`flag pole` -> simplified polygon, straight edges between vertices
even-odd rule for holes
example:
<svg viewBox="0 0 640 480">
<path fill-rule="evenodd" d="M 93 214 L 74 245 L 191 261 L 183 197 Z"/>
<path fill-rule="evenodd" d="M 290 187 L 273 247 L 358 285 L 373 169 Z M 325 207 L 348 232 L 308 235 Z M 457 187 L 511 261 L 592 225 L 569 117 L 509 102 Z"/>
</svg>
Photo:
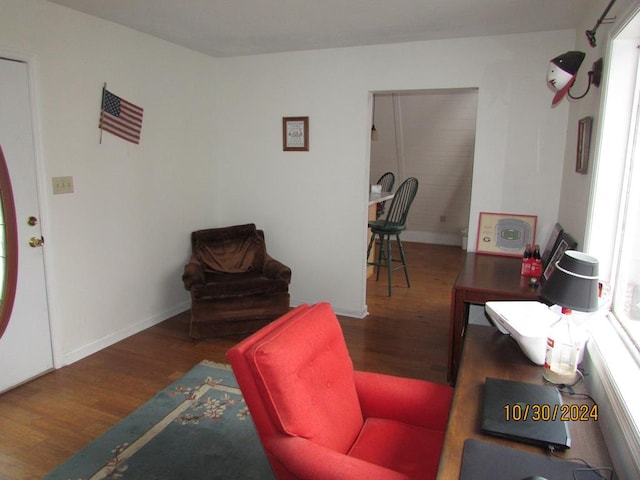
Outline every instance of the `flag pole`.
<svg viewBox="0 0 640 480">
<path fill-rule="evenodd" d="M 101 107 L 101 111 L 100 115 L 102 118 L 102 113 L 104 110 L 105 92 L 107 87 L 107 83 L 105 81 L 104 83 L 102 92 Z M 102 144 L 102 140 L 103 130 L 100 122 L 100 135 L 99 144 Z"/>
</svg>

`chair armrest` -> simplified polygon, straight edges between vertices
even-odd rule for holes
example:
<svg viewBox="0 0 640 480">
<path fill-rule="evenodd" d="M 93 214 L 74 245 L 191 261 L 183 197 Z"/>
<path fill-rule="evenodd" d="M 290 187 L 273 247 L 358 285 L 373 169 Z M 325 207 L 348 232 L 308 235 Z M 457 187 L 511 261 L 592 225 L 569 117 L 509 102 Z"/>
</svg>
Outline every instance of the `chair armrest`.
<svg viewBox="0 0 640 480">
<path fill-rule="evenodd" d="M 354 374 L 355 383 L 363 414 L 366 418 L 371 417 L 395 420 L 442 432 L 446 430 L 454 390 L 451 386 L 420 380 L 393 376 L 376 373 L 357 371 Z"/>
<path fill-rule="evenodd" d="M 205 277 L 204 270 L 200 262 L 199 262 L 193 255 L 186 266 L 185 266 L 183 275 L 182 276 L 183 283 L 186 290 L 190 290 L 194 285 L 201 284 L 205 284 Z"/>
<path fill-rule="evenodd" d="M 265 448 L 293 477 L 308 480 L 334 480 L 355 479 L 378 480 L 409 480 L 407 476 L 384 467 L 358 459 L 322 446 L 300 437 L 277 437 L 267 441 Z"/>
<path fill-rule="evenodd" d="M 291 269 L 287 266 L 267 254 L 265 257 L 265 261 L 264 265 L 263 272 L 267 278 L 284 280 L 289 285 L 291 278 Z"/>
</svg>

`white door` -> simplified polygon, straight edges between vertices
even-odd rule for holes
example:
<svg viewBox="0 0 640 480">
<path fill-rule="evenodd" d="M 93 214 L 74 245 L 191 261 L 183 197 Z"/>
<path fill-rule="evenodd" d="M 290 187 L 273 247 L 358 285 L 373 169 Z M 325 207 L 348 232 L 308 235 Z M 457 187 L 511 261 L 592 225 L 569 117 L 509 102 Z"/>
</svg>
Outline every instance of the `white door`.
<svg viewBox="0 0 640 480">
<path fill-rule="evenodd" d="M 36 176 L 35 155 L 28 70 L 27 63 L 0 58 L 0 142 L 8 168 L 13 190 L 18 234 L 18 278 L 14 305 L 8 325 L 0 341 L 0 392 L 24 382 L 53 368 L 53 359 L 43 260 L 43 246 L 30 247 L 29 242 L 30 237 L 41 238 L 40 217 Z M 38 220 L 35 225 L 30 225 L 28 220 L 31 216 Z"/>
</svg>

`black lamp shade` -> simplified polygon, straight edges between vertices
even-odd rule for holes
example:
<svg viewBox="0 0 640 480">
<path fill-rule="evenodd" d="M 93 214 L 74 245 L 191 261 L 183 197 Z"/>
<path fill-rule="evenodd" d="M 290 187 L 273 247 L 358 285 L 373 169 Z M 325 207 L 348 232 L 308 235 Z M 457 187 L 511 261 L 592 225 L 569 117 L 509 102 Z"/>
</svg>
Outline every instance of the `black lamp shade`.
<svg viewBox="0 0 640 480">
<path fill-rule="evenodd" d="M 577 311 L 590 312 L 598 310 L 598 260 L 581 252 L 568 249 L 557 263 L 552 273 L 542 287 L 541 296 L 545 299 L 557 305 Z"/>
</svg>

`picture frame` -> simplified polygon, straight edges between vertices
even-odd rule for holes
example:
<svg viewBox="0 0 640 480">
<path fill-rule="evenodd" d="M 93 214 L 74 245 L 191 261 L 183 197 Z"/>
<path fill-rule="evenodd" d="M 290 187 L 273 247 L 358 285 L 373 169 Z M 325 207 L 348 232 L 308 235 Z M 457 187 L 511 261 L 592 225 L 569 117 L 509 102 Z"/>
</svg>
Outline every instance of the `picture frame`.
<svg viewBox="0 0 640 480">
<path fill-rule="evenodd" d="M 563 232 L 559 237 L 547 264 L 543 271 L 543 279 L 547 281 L 555 269 L 555 264 L 562 256 L 566 250 L 571 250 L 576 249 L 578 244 L 572 236 L 565 232 Z"/>
<path fill-rule="evenodd" d="M 535 215 L 512 214 L 485 212 L 480 211 L 476 244 L 476 253 L 518 257 L 522 256 L 528 244 L 534 245 L 537 219 Z"/>
<path fill-rule="evenodd" d="M 560 237 L 564 232 L 563 227 L 558 223 L 556 223 L 551 233 L 543 251 L 541 256 L 542 266 L 545 269 L 549 261 L 557 243 Z"/>
<path fill-rule="evenodd" d="M 578 125 L 578 135 L 576 157 L 576 165 L 575 169 L 577 173 L 586 174 L 588 170 L 588 165 L 590 150 L 591 133 L 593 120 L 590 115 L 579 120 Z"/>
<path fill-rule="evenodd" d="M 309 151 L 309 117 L 283 117 L 282 121 L 283 139 L 283 151 Z"/>
</svg>

